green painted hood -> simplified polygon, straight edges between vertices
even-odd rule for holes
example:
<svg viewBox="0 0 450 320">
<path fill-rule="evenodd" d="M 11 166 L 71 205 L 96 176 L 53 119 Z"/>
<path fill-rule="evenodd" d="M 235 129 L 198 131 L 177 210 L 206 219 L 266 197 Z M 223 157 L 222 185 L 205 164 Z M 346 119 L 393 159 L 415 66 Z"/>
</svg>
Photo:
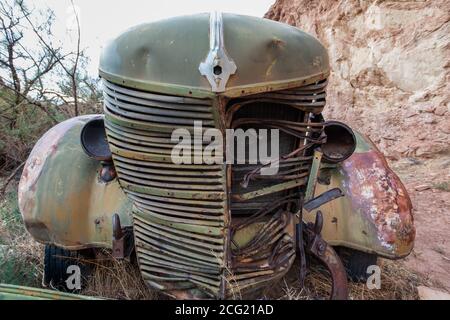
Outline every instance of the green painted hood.
<svg viewBox="0 0 450 320">
<path fill-rule="evenodd" d="M 178 17 L 140 25 L 128 30 L 112 41 L 105 47 L 100 60 L 100 75 L 108 80 L 130 87 L 170 94 L 205 96 L 213 95 L 210 82 L 199 72 L 199 66 L 206 58 L 210 50 L 210 14 L 205 13 Z M 301 85 L 325 78 L 329 72 L 329 64 L 327 52 L 320 42 L 312 36 L 294 27 L 267 19 L 231 14 L 222 14 L 223 45 L 229 58 L 233 60 L 237 68 L 227 81 L 225 91 L 220 93 L 226 96 L 236 96 L 259 92 L 278 90 Z"/>
</svg>

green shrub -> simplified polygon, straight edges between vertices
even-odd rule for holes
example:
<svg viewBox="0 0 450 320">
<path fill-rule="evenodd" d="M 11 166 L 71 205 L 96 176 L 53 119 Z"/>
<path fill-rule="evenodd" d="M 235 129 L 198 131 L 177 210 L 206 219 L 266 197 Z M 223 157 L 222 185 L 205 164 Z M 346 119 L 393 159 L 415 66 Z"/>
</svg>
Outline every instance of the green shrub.
<svg viewBox="0 0 450 320">
<path fill-rule="evenodd" d="M 3 283 L 16 285 L 36 287 L 40 287 L 40 273 L 41 273 L 39 265 L 34 263 L 30 263 L 30 259 L 24 259 L 22 254 L 17 252 L 9 246 L 0 247 L 0 283 Z"/>
<path fill-rule="evenodd" d="M 450 190 L 450 183 L 448 180 L 447 182 L 443 182 L 435 183 L 433 185 L 434 188 L 442 191 L 445 191 L 449 192 Z"/>
<path fill-rule="evenodd" d="M 29 286 L 40 286 L 42 267 L 42 246 L 34 241 L 26 231 L 24 227 L 18 205 L 17 197 L 17 193 L 15 190 L 7 193 L 0 201 L 0 283 L 4 283 Z"/>
<path fill-rule="evenodd" d="M 9 238 L 13 239 L 14 238 L 22 235 L 25 231 L 23 224 L 21 214 L 18 205 L 18 201 L 17 192 L 11 191 L 6 193 L 0 203 L 0 223 L 1 229 L 5 231 L 9 234 Z"/>
</svg>

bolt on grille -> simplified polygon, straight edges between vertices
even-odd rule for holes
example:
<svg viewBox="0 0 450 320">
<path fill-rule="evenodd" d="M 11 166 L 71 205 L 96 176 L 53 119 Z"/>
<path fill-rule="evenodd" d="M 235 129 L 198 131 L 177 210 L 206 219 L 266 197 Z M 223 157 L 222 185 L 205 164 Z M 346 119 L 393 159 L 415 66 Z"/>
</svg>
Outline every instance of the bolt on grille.
<svg viewBox="0 0 450 320">
<path fill-rule="evenodd" d="M 172 148 L 178 143 L 171 141 L 172 130 L 179 128 L 193 129 L 194 121 L 202 121 L 202 126 L 207 129 L 215 127 L 214 117 L 211 100 L 170 96 L 144 92 L 123 87 L 104 80 L 104 107 L 106 132 L 121 186 L 134 203 L 133 214 L 136 249 L 140 269 L 145 281 L 152 286 L 161 290 L 177 290 L 200 289 L 212 297 L 220 296 L 222 278 L 221 275 L 225 257 L 225 191 L 225 168 L 221 165 L 207 165 L 203 164 L 179 165 L 172 163 L 171 156 Z M 194 153 L 203 151 L 198 149 Z"/>
</svg>

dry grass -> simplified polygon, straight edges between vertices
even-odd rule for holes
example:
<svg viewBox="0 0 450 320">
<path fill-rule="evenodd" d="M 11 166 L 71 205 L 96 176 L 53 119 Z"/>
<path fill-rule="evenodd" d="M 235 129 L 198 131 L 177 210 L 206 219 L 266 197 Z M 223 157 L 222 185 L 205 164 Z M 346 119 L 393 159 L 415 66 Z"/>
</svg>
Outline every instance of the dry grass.
<svg viewBox="0 0 450 320">
<path fill-rule="evenodd" d="M 19 285 L 40 286 L 42 277 L 43 263 L 43 246 L 34 241 L 26 231 L 23 225 L 17 203 L 17 196 L 15 192 L 16 184 L 13 183 L 8 192 L 0 196 L 0 282 Z"/>
<path fill-rule="evenodd" d="M 118 261 L 110 257 L 97 266 L 96 270 L 89 281 L 88 286 L 82 294 L 117 299 L 135 299 L 142 300 L 165 299 L 166 297 L 148 289 L 142 280 L 137 267 L 127 262 Z M 401 262 L 397 261 L 381 260 L 380 265 L 382 271 L 381 278 L 381 289 L 369 290 L 365 283 L 349 283 L 350 299 L 355 300 L 418 300 L 417 286 L 422 285 L 434 287 L 439 287 L 439 284 L 434 283 L 404 268 Z M 298 270 L 297 262 L 292 269 L 279 283 L 269 287 L 263 295 L 263 299 L 300 300 L 319 300 L 328 299 L 331 288 L 331 284 L 328 272 L 322 266 L 315 264 L 311 265 L 305 283 L 305 287 L 301 289 L 297 278 Z M 240 299 L 238 294 L 234 299 Z"/>
<path fill-rule="evenodd" d="M 440 285 L 422 277 L 404 268 L 400 261 L 394 261 L 379 259 L 379 265 L 381 269 L 381 288 L 369 290 L 365 283 L 361 283 L 349 282 L 349 298 L 353 300 L 418 300 L 417 286 L 424 285 L 426 286 L 439 287 Z M 272 288 L 270 293 L 266 293 L 265 297 L 269 299 L 303 300 L 328 299 L 331 288 L 331 283 L 328 272 L 320 265 L 312 264 L 305 280 L 305 287 L 301 288 L 297 279 L 298 271 L 297 267 L 292 268 L 282 281 Z"/>
<path fill-rule="evenodd" d="M 100 259 L 95 261 L 95 267 L 93 273 L 88 279 L 86 288 L 82 292 L 82 294 L 113 299 L 138 300 L 151 300 L 158 299 L 159 295 L 154 291 L 149 289 L 143 281 L 137 266 L 125 260 L 120 261 L 111 256 L 106 250 L 102 251 Z"/>
</svg>

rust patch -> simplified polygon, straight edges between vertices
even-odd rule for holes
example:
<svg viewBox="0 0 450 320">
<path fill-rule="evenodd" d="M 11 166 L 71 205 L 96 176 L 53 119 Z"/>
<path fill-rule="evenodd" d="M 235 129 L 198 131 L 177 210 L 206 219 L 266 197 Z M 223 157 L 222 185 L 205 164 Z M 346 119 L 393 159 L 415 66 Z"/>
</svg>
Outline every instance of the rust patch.
<svg viewBox="0 0 450 320">
<path fill-rule="evenodd" d="M 408 248 L 405 251 L 409 253 L 412 249 L 415 236 L 415 228 L 413 223 L 412 208 L 411 201 L 404 186 L 398 177 L 389 167 L 383 155 L 378 150 L 373 150 L 363 153 L 355 153 L 350 158 L 343 162 L 342 166 L 346 179 L 344 187 L 346 188 L 347 194 L 351 199 L 355 210 L 359 210 L 367 216 L 368 220 L 372 222 L 377 231 L 380 242 L 384 247 L 390 251 L 396 251 L 400 248 Z"/>
<path fill-rule="evenodd" d="M 36 222 L 24 221 L 26 229 L 37 239 L 40 241 L 45 243 L 50 241 L 51 240 L 50 233 L 48 228 L 44 223 L 40 222 Z"/>
<path fill-rule="evenodd" d="M 84 121 L 90 118 L 88 116 L 83 116 L 81 117 L 73 118 L 60 123 L 52 128 L 44 134 L 44 136 L 40 138 L 34 147 L 24 167 L 19 185 L 18 197 L 19 207 L 22 213 L 23 214 L 29 211 L 34 205 L 34 199 L 36 190 L 35 186 L 40 176 L 48 157 L 56 153 L 58 145 L 60 140 L 65 134 L 69 130 L 80 121 Z"/>
</svg>

